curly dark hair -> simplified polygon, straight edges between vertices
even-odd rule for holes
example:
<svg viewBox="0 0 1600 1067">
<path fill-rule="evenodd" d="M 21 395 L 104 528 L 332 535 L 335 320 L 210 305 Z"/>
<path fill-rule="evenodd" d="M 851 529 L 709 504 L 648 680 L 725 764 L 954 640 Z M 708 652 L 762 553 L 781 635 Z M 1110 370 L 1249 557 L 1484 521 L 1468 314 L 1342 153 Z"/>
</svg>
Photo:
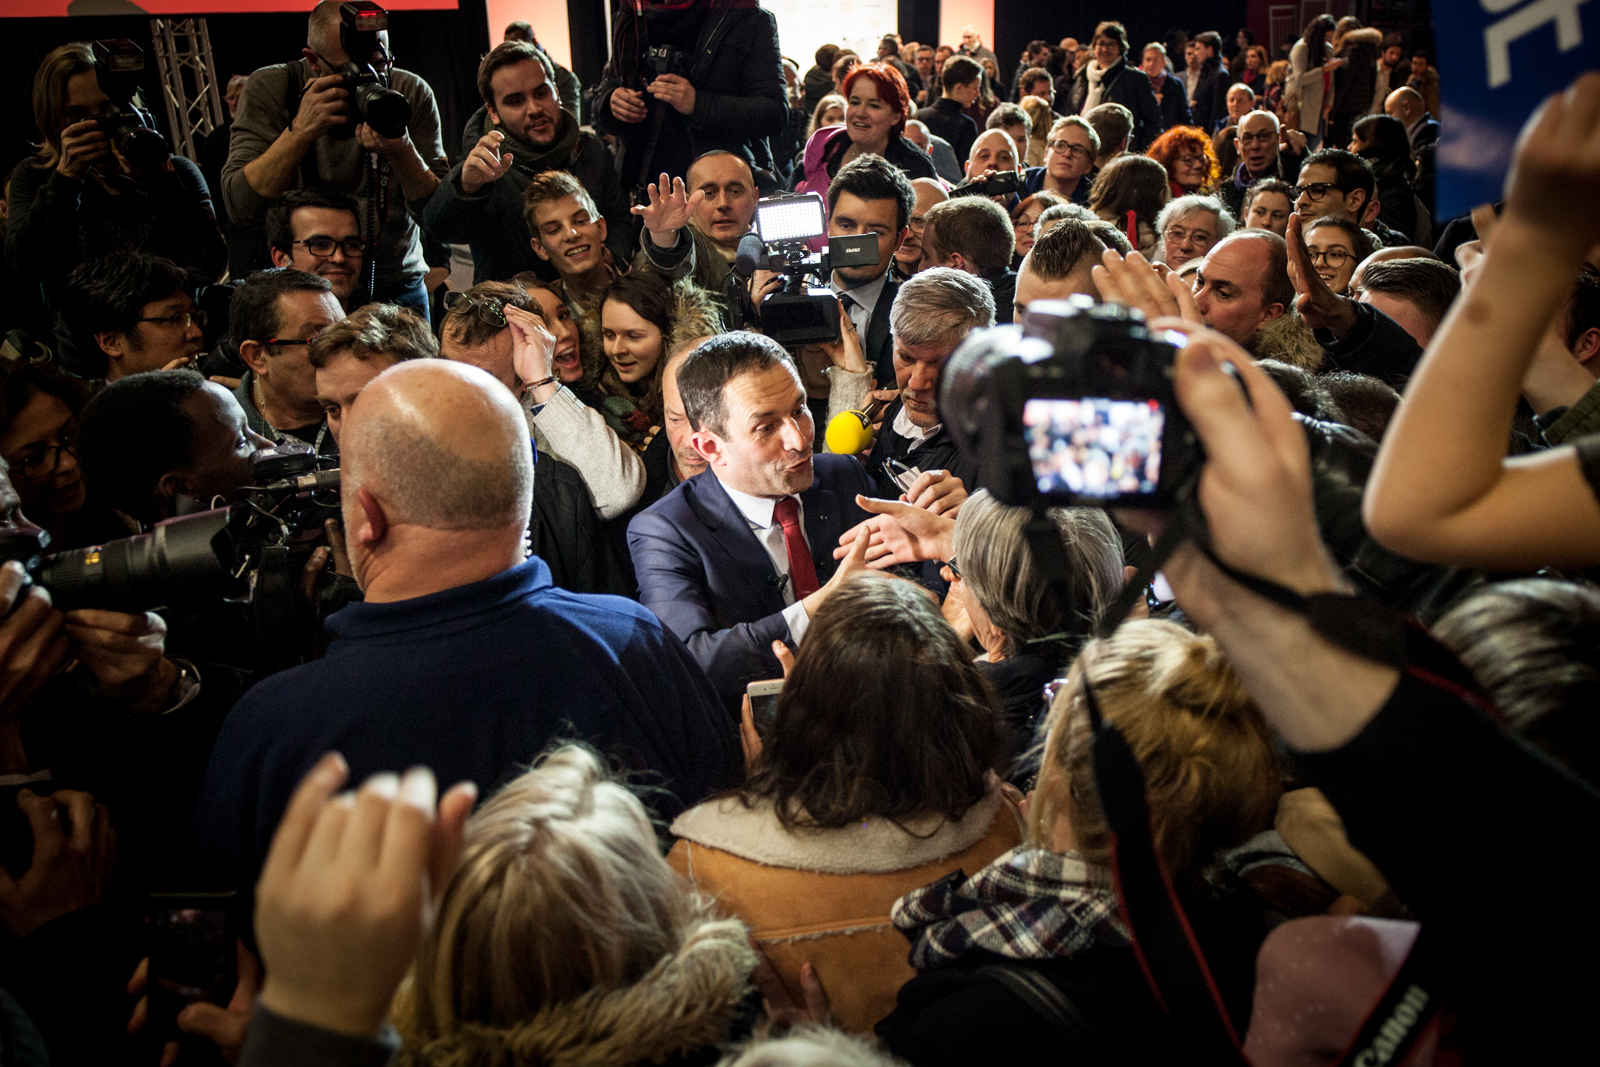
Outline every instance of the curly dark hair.
<svg viewBox="0 0 1600 1067">
<path fill-rule="evenodd" d="M 872 816 L 893 820 L 935 814 L 958 820 L 988 792 L 988 775 L 1000 753 L 1001 729 L 996 695 L 925 590 L 908 581 L 864 575 L 844 583 L 817 612 L 788 679 L 762 750 L 738 796 L 748 805 L 770 800 L 784 827 L 838 828 Z"/>
</svg>

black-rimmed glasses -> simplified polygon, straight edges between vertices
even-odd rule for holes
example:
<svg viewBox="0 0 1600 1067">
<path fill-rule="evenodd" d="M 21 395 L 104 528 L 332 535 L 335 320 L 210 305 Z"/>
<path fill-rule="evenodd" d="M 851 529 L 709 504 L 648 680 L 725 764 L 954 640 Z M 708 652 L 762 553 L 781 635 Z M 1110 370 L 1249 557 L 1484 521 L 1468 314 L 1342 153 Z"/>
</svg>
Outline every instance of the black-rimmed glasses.
<svg viewBox="0 0 1600 1067">
<path fill-rule="evenodd" d="M 36 480 L 47 477 L 56 471 L 60 463 L 60 457 L 63 452 L 76 456 L 76 443 L 77 429 L 75 425 L 70 425 L 62 429 L 55 444 L 41 444 L 32 446 L 6 461 L 11 470 L 20 472 L 28 478 Z"/>
<path fill-rule="evenodd" d="M 333 255 L 336 249 L 341 250 L 349 258 L 361 257 L 365 250 L 365 242 L 360 236 L 354 236 L 338 239 L 323 235 L 317 235 L 304 240 L 295 240 L 292 244 L 303 245 L 313 256 L 326 257 Z"/>
<path fill-rule="evenodd" d="M 164 325 L 176 328 L 187 329 L 191 323 L 202 328 L 207 324 L 207 313 L 202 310 L 192 310 L 162 317 L 144 317 L 134 321 L 139 322 L 146 322 Z"/>
</svg>

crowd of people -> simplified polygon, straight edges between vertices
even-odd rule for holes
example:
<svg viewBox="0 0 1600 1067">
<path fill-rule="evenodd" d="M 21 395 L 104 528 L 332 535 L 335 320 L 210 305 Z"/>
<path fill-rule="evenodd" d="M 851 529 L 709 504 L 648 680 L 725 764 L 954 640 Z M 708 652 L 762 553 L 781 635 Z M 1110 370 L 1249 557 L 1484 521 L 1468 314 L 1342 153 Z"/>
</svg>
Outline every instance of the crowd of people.
<svg viewBox="0 0 1600 1067">
<path fill-rule="evenodd" d="M 0 333 L 0 1061 L 37 1064 L 930 1065 L 1038 1058 L 1305 1063 L 1527 1061 L 1583 1046 L 1584 964 L 1600 940 L 1578 865 L 1596 823 L 1600 477 L 1600 75 L 1586 74 L 1528 119 L 1501 202 L 1452 220 L 1434 215 L 1439 76 L 1416 41 L 1323 14 L 1276 56 L 1250 33 L 1175 32 L 1140 49 L 1116 20 L 1003 64 L 971 26 L 953 46 L 883 38 L 872 57 L 826 44 L 808 68 L 783 54 L 773 14 L 743 0 L 626 4 L 599 84 L 585 87 L 516 22 L 476 68 L 480 105 L 448 150 L 432 89 L 334 0 L 321 0 L 300 54 L 230 84 L 228 125 L 201 161 L 129 150 L 115 76 L 101 42 L 56 47 L 33 79 L 34 151 L 7 177 Z M 1010 507 L 942 403 L 947 364 L 969 337 L 1004 345 L 1099 304 L 1174 341 L 1170 402 L 1061 398 L 1037 402 L 1013 442 L 1041 489 L 1087 506 Z M 827 233 L 868 252 L 812 280 L 837 335 L 781 344 L 772 311 L 798 284 L 748 248 L 760 201 L 811 193 Z M 1506 850 L 1550 927 L 1511 935 L 1486 923 L 1484 842 Z M 1205 467 L 1171 513 L 1089 505 L 1163 486 L 1175 419 L 1194 431 Z"/>
</svg>

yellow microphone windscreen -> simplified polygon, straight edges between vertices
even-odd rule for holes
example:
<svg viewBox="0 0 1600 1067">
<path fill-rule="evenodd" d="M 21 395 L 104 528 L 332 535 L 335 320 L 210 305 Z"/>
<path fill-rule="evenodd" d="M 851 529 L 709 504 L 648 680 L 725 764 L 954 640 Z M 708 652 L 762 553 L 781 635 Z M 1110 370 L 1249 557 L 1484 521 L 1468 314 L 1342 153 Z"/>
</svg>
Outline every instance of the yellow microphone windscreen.
<svg viewBox="0 0 1600 1067">
<path fill-rule="evenodd" d="M 871 425 L 863 412 L 851 410 L 843 412 L 830 421 L 826 431 L 825 439 L 828 450 L 834 454 L 847 455 L 856 455 L 871 446 L 874 436 Z"/>
</svg>

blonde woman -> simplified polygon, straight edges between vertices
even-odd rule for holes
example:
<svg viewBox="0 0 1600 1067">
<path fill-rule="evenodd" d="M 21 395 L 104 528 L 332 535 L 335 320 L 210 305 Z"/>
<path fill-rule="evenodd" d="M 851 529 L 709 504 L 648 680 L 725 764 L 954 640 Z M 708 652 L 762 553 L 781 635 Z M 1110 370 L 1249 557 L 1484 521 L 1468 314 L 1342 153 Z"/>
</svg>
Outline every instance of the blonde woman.
<svg viewBox="0 0 1600 1067">
<path fill-rule="evenodd" d="M 1019 105 L 1028 116 L 1031 124 L 1025 162 L 1028 168 L 1043 166 L 1047 147 L 1048 133 L 1055 120 L 1050 101 L 1040 96 L 1025 96 L 1019 101 Z"/>
<path fill-rule="evenodd" d="M 876 1030 L 891 1053 L 917 1064 L 1026 1062 L 1041 1047 L 1068 1063 L 1112 1047 L 1125 1062 L 1179 1062 L 1188 1058 L 1144 979 L 1119 917 L 1109 869 L 1110 843 L 1091 764 L 1091 732 L 1084 687 L 1091 683 L 1104 718 L 1121 729 L 1144 775 L 1156 848 L 1190 915 L 1230 1008 L 1248 1012 L 1254 978 L 1249 965 L 1265 929 L 1223 920 L 1250 901 L 1209 883 L 1203 875 L 1218 852 L 1236 847 L 1271 827 L 1283 781 L 1271 731 L 1213 640 L 1164 621 L 1136 621 L 1085 647 L 1050 710 L 1040 780 L 1028 806 L 1028 840 L 980 871 L 950 876 L 899 900 L 893 921 L 912 943 L 911 959 L 920 974 L 900 990 L 897 1009 Z M 1065 1038 L 1013 988 L 1041 979 L 1058 989 L 1085 1023 L 1081 1042 Z"/>
<path fill-rule="evenodd" d="M 661 857 L 648 811 L 630 791 L 609 779 L 598 757 L 583 747 L 568 745 L 555 750 L 489 800 L 468 822 L 465 848 L 411 974 L 396 997 L 392 1016 L 405 1044 L 400 1063 L 417 1067 L 517 1067 L 563 1063 L 603 1067 L 715 1059 L 717 1048 L 729 1039 L 750 988 L 756 960 L 742 922 L 713 919 Z"/>
</svg>

